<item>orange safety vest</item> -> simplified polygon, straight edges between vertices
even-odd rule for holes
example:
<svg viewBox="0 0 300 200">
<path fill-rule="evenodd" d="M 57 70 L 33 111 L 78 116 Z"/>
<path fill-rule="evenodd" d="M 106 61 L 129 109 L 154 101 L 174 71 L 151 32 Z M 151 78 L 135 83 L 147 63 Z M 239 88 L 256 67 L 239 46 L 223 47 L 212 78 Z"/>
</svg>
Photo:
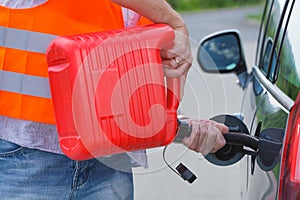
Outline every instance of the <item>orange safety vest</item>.
<svg viewBox="0 0 300 200">
<path fill-rule="evenodd" d="M 11 9 L 0 6 L 0 115 L 15 118 L 51 124 L 55 124 L 54 114 L 48 80 L 48 76 L 45 53 L 48 45 L 57 36 L 96 32 L 121 28 L 123 27 L 123 20 L 121 8 L 117 5 L 110 2 L 110 0 L 91 0 L 87 1 L 77 0 L 48 0 L 47 2 L 34 8 L 24 9 Z"/>
</svg>

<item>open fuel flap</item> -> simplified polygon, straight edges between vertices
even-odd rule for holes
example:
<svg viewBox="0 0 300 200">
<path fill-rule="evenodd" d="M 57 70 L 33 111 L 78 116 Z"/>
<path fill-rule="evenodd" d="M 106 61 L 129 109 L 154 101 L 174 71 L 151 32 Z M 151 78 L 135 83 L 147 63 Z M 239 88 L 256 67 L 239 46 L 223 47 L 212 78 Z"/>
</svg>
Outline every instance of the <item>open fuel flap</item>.
<svg viewBox="0 0 300 200">
<path fill-rule="evenodd" d="M 284 130 L 277 128 L 267 128 L 260 132 L 255 136 L 250 135 L 249 131 L 245 124 L 239 119 L 235 116 L 226 114 L 222 115 L 218 115 L 211 118 L 211 120 L 224 124 L 229 127 L 229 132 L 223 135 L 226 141 L 226 145 L 221 149 L 214 153 L 211 153 L 205 156 L 205 159 L 211 163 L 220 166 L 226 166 L 231 165 L 239 161 L 246 155 L 252 156 L 252 165 L 254 166 L 255 159 L 256 160 L 261 169 L 267 171 L 272 170 L 278 162 L 280 158 L 280 154 L 282 146 L 282 142 L 284 134 Z M 180 142 L 184 137 L 189 136 L 191 132 L 191 128 L 189 124 L 183 121 L 179 120 L 179 131 L 174 141 L 175 142 Z"/>
<path fill-rule="evenodd" d="M 230 115 L 217 115 L 219 116 L 212 117 L 211 120 L 222 123 L 229 127 L 229 133 L 223 134 L 226 141 L 226 145 L 221 149 L 217 152 L 208 154 L 205 158 L 210 162 L 216 165 L 221 166 L 226 166 L 231 165 L 237 162 L 242 159 L 244 155 L 251 155 L 254 159 L 256 158 L 257 162 L 261 169 L 267 171 L 271 170 L 275 167 L 278 162 L 280 158 L 280 152 L 282 147 L 282 143 L 284 134 L 284 130 L 277 128 L 268 128 L 259 133 L 259 136 L 251 136 L 245 124 L 241 120 L 234 116 Z"/>
<path fill-rule="evenodd" d="M 262 170 L 267 171 L 272 170 L 276 165 L 280 159 L 280 155 L 284 133 L 284 129 L 274 128 L 268 128 L 260 131 L 261 124 L 260 122 L 254 137 L 249 132 L 244 122 L 235 116 L 226 114 L 224 115 L 218 115 L 210 119 L 212 120 L 224 124 L 229 127 L 229 132 L 224 134 L 223 135 L 226 141 L 225 146 L 216 152 L 206 155 L 205 159 L 211 163 L 220 166 L 227 166 L 238 162 L 246 155 L 251 155 L 251 172 L 253 173 L 256 160 Z M 165 154 L 167 147 L 166 145 L 163 151 L 163 158 L 166 164 L 170 169 L 189 183 L 193 183 L 197 178 L 194 173 L 189 170 L 186 166 L 181 163 L 174 169 L 169 165 L 165 158 Z M 192 128 L 188 121 L 178 118 L 178 131 L 173 143 L 182 143 L 183 138 L 191 135 Z"/>
</svg>

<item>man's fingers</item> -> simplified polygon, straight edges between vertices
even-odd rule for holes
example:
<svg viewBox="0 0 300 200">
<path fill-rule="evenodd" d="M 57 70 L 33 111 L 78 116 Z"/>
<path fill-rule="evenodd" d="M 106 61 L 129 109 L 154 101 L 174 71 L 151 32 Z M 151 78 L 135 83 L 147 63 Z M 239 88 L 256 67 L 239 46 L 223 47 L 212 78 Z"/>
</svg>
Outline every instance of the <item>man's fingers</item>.
<svg viewBox="0 0 300 200">
<path fill-rule="evenodd" d="M 177 53 L 173 50 L 161 50 L 161 55 L 162 59 L 171 59 L 177 57 L 179 55 L 181 54 L 178 54 L 178 51 Z"/>
<path fill-rule="evenodd" d="M 162 60 L 163 67 L 165 68 L 172 69 L 176 69 L 178 66 L 179 68 L 179 66 L 175 60 L 173 59 L 168 59 L 166 60 Z"/>
<path fill-rule="evenodd" d="M 214 153 L 219 150 L 226 144 L 226 139 L 225 141 L 224 137 L 219 137 L 217 141 L 216 140 L 216 144 L 212 150 L 211 153 Z"/>
<path fill-rule="evenodd" d="M 218 140 L 220 135 L 220 132 L 217 127 L 212 124 L 208 124 L 207 129 L 207 135 L 205 143 L 206 144 L 205 146 L 201 151 L 203 155 L 206 155 L 211 152 L 214 148 L 218 148 L 219 146 Z"/>
<path fill-rule="evenodd" d="M 215 152 L 223 147 L 226 143 L 225 139 L 223 135 L 222 131 L 227 132 L 228 132 L 228 127 L 220 123 L 215 122 L 210 120 L 191 120 L 190 123 L 192 126 L 192 131 L 190 136 L 185 138 L 184 137 L 183 143 L 190 149 L 203 154 L 203 155 L 207 155 L 208 153 Z"/>
<path fill-rule="evenodd" d="M 226 133 L 229 132 L 229 128 L 225 125 L 224 124 L 213 121 L 211 121 L 222 133 Z"/>
<path fill-rule="evenodd" d="M 176 78 L 182 76 L 186 76 L 187 74 L 187 72 L 189 68 L 190 67 L 188 63 L 185 63 L 179 66 L 172 68 L 167 64 L 169 64 L 173 63 L 172 67 L 173 66 L 175 65 L 173 62 L 177 63 L 174 61 L 169 60 L 167 61 L 163 61 L 163 67 L 164 65 L 163 71 L 164 69 L 165 76 L 172 78 Z"/>
</svg>

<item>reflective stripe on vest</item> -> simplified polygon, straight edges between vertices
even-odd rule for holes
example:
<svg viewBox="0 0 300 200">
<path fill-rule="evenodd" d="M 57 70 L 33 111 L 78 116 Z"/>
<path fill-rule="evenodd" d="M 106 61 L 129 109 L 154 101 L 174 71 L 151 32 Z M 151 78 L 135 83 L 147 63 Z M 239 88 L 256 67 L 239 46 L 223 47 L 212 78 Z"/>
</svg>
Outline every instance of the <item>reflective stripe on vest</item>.
<svg viewBox="0 0 300 200">
<path fill-rule="evenodd" d="M 49 85 L 48 78 L 41 77 L 12 72 L 4 71 L 0 70 L 0 90 L 22 94 L 45 98 L 51 98 L 50 89 Z"/>
<path fill-rule="evenodd" d="M 118 29 L 123 28 L 123 21 L 121 7 L 110 0 L 98 0 L 82 1 L 62 0 L 48 0 L 48 2 L 32 8 L 24 9 L 9 9 L 0 5 L 0 71 L 3 70 L 0 75 L 3 77 L 0 83 L 0 115 L 7 117 L 51 124 L 55 124 L 54 112 L 49 90 L 47 75 L 46 49 L 51 42 L 58 36 L 74 35 L 95 32 Z"/>
<path fill-rule="evenodd" d="M 4 27 L 0 25 L 0 46 L 10 48 L 32 52 L 45 54 L 47 48 L 50 42 L 58 36 L 54 35 L 36 32 Z M 5 91 L 45 98 L 51 98 L 49 85 L 48 78 L 37 76 L 23 74 L 19 73 L 0 70 L 0 90 Z"/>
<path fill-rule="evenodd" d="M 0 26 L 0 46 L 10 48 L 27 51 L 38 53 L 42 53 L 45 54 L 48 46 L 51 41 L 57 37 L 56 35 L 47 34 L 38 32 L 29 31 L 12 28 L 8 28 L 6 27 Z"/>
</svg>

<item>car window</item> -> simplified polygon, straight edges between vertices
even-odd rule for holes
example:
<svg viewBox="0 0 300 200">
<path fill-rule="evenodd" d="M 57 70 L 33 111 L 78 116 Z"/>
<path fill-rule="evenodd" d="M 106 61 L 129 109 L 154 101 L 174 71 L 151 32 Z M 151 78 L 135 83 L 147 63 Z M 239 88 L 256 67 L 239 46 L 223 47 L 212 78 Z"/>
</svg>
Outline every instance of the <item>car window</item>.
<svg viewBox="0 0 300 200">
<path fill-rule="evenodd" d="M 274 76 L 277 80 L 275 84 L 286 94 L 292 99 L 295 100 L 299 91 L 300 87 L 300 36 L 300 30 L 299 25 L 300 13 L 296 12 L 291 12 L 291 14 L 287 28 L 282 45 L 280 52 L 279 58 L 280 62 L 280 66 L 278 66 L 278 73 L 275 73 Z M 295 1 L 293 10 L 300 10 L 300 1 Z"/>
<path fill-rule="evenodd" d="M 258 41 L 257 43 L 256 58 L 255 63 L 257 67 L 258 65 L 258 59 L 262 56 L 264 40 L 265 40 L 265 31 L 267 26 L 268 28 L 268 23 L 270 15 L 270 7 L 272 7 L 272 4 L 274 0 L 266 0 L 266 3 L 264 7 L 264 10 L 261 23 L 260 25 Z"/>
<path fill-rule="evenodd" d="M 276 69 L 277 54 L 277 50 L 276 48 L 272 58 L 273 59 L 270 58 L 273 47 L 273 45 L 278 41 L 274 41 L 276 34 L 277 29 L 279 29 L 281 34 L 280 20 L 280 16 L 284 11 L 285 0 L 269 0 L 266 5 L 266 10 L 268 10 L 269 11 L 262 21 L 261 40 L 259 45 L 261 46 L 259 50 L 260 52 L 258 65 L 261 70 L 265 75 L 266 77 L 268 72 L 273 75 L 269 78 L 272 82 Z M 270 61 L 271 63 L 272 61 L 270 70 L 270 72 L 268 68 L 270 65 Z M 273 61 L 274 61 L 276 62 L 274 64 Z"/>
<path fill-rule="evenodd" d="M 265 52 L 262 60 L 261 69 L 264 74 L 267 75 L 269 66 L 270 58 L 272 49 L 274 44 L 272 39 L 270 38 L 268 38 L 266 45 Z M 273 56 L 272 63 L 271 63 L 272 65 L 270 69 L 270 74 L 271 74 L 270 78 L 272 78 L 269 80 L 273 80 L 273 79 L 275 72 L 277 61 L 277 54 L 275 50 L 275 54 Z"/>
</svg>

